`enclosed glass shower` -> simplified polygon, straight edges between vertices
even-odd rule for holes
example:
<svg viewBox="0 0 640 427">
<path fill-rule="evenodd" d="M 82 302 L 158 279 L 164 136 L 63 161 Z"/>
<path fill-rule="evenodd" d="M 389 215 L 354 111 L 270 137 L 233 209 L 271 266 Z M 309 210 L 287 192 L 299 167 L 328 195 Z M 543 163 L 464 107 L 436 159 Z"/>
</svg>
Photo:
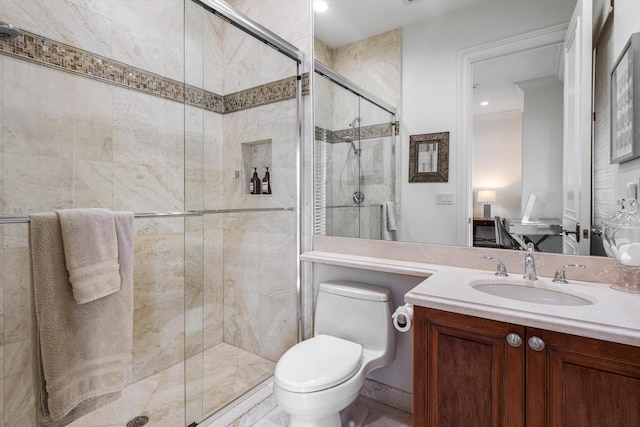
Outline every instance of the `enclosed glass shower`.
<svg viewBox="0 0 640 427">
<path fill-rule="evenodd" d="M 29 214 L 71 208 L 102 208 L 136 213 L 134 242 L 133 343 L 131 380 L 119 399 L 72 422 L 70 427 L 116 425 L 186 426 L 199 424 L 270 377 L 278 358 L 298 340 L 299 318 L 300 177 L 301 111 L 303 81 L 300 51 L 221 0 L 163 0 L 150 7 L 148 1 L 98 2 L 32 0 L 2 2 L 0 16 L 20 30 L 18 38 L 0 40 L 0 151 L 2 256 L 0 334 L 4 368 L 0 390 L 0 425 L 39 426 L 37 405 L 40 382 L 33 376 L 35 360 L 29 254 Z M 282 11 L 259 7 L 260 2 L 230 2 L 269 23 Z M 269 167 L 271 194 L 250 194 L 249 183 L 254 167 L 261 181 Z"/>
<path fill-rule="evenodd" d="M 299 144 L 300 64 L 232 23 L 217 16 L 226 11 L 213 2 L 185 1 L 185 91 L 204 98 L 203 104 L 185 104 L 185 205 L 188 210 L 203 210 L 205 216 L 187 219 L 185 226 L 185 342 L 186 418 L 187 422 L 206 418 L 272 375 L 277 359 L 297 341 L 297 276 L 296 269 L 298 193 L 297 186 L 297 152 Z M 255 172 L 260 180 L 251 195 L 250 181 Z M 268 170 L 270 183 L 264 181 Z"/>
<path fill-rule="evenodd" d="M 330 69 L 316 61 L 315 68 L 316 73 L 314 99 L 315 115 L 314 195 L 315 221 L 315 234 L 345 237 L 394 240 L 397 225 L 396 206 L 396 161 L 395 152 L 397 129 L 394 109 Z"/>
</svg>

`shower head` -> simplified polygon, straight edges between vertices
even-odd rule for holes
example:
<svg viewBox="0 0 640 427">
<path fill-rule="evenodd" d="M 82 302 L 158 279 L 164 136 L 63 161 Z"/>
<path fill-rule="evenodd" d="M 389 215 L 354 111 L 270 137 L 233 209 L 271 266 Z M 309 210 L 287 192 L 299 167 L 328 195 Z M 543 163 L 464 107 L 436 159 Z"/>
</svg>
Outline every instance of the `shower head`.
<svg viewBox="0 0 640 427">
<path fill-rule="evenodd" d="M 6 39 L 4 40 L 12 39 L 18 37 L 20 33 L 18 29 L 12 25 L 2 21 L 0 21 L 0 39 Z"/>
<path fill-rule="evenodd" d="M 348 125 L 353 128 L 354 127 L 356 123 L 361 121 L 361 118 L 359 117 L 357 117 Z"/>
</svg>

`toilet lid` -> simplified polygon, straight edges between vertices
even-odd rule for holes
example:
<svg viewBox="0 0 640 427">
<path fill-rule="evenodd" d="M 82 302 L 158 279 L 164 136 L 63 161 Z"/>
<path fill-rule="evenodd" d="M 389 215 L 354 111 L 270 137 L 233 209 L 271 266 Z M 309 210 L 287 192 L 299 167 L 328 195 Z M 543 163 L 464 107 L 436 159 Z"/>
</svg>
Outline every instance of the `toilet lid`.
<svg viewBox="0 0 640 427">
<path fill-rule="evenodd" d="M 297 392 L 312 392 L 327 389 L 343 382 L 354 374 L 360 366 L 362 358 L 362 346 L 356 343 L 327 335 L 320 335 L 304 341 L 294 346 L 285 353 L 277 363 L 274 376 L 277 385 L 286 390 Z"/>
</svg>

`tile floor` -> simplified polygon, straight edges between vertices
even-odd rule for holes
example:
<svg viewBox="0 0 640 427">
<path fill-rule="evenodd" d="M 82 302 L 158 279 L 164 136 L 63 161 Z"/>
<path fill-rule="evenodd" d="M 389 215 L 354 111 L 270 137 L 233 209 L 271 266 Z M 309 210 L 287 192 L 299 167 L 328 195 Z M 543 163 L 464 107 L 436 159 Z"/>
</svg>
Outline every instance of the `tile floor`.
<svg viewBox="0 0 640 427">
<path fill-rule="evenodd" d="M 130 419 L 142 415 L 150 418 L 145 427 L 179 427 L 185 425 L 185 375 L 189 397 L 188 410 L 195 417 L 204 415 L 205 418 L 258 384 L 273 374 L 275 363 L 230 345 L 222 343 L 207 350 L 202 354 L 189 359 L 184 363 L 178 363 L 162 371 L 127 386 L 119 399 L 71 423 L 68 427 L 125 427 Z"/>
<path fill-rule="evenodd" d="M 202 354 L 189 359 L 184 363 L 178 363 L 161 372 L 141 380 L 126 387 L 120 399 L 81 418 L 70 424 L 69 427 L 122 427 L 135 417 L 142 415 L 149 417 L 149 421 L 145 427 L 179 427 L 185 425 L 184 417 L 185 375 L 187 391 L 190 397 L 187 410 L 195 416 L 202 413 L 204 418 L 214 413 L 273 374 L 276 363 L 224 343 L 207 350 Z M 365 423 L 366 427 L 409 427 L 413 424 L 411 415 L 360 395 L 358 402 L 370 409 Z M 239 422 L 244 427 L 287 427 L 289 417 L 277 407 L 255 422 Z M 214 426 L 223 425 L 213 422 Z"/>
<path fill-rule="evenodd" d="M 412 415 L 385 405 L 360 395 L 358 399 L 358 403 L 365 406 L 369 409 L 369 414 L 365 421 L 364 426 L 371 427 L 412 427 Z M 278 406 L 261 419 L 249 427 L 286 427 L 288 424 L 288 417 Z"/>
</svg>

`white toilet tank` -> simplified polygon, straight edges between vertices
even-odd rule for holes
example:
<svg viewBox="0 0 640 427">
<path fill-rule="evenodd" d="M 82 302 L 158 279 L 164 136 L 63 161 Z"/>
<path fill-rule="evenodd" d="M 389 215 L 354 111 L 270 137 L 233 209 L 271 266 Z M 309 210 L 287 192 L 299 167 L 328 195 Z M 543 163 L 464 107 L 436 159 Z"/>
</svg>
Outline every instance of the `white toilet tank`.
<svg viewBox="0 0 640 427">
<path fill-rule="evenodd" d="M 391 291 L 383 287 L 347 281 L 329 281 L 320 284 L 316 305 L 314 329 L 314 335 L 326 334 L 361 344 L 365 350 L 395 353 L 395 339 L 391 316 L 394 308 Z"/>
</svg>

